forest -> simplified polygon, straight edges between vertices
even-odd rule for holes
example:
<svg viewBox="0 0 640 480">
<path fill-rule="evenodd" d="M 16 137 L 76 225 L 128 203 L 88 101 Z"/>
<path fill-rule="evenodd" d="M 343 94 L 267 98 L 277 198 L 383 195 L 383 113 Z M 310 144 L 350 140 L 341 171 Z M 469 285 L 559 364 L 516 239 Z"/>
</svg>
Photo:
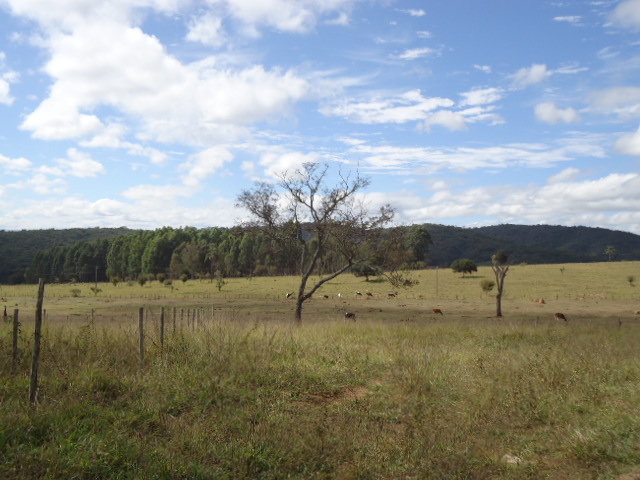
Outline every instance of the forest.
<svg viewBox="0 0 640 480">
<path fill-rule="evenodd" d="M 44 277 L 49 282 L 137 281 L 142 278 L 178 279 L 297 274 L 297 253 L 273 241 L 261 231 L 236 228 L 180 228 L 164 227 L 154 230 L 104 229 L 37 230 L 14 232 L 0 231 L 0 283 L 33 283 Z M 508 250 L 512 262 L 534 264 L 606 261 L 605 248 L 615 246 L 616 255 L 613 260 L 640 260 L 640 236 L 601 228 L 578 227 L 505 225 L 475 228 L 465 228 L 433 224 L 402 227 L 407 245 L 403 268 L 448 267 L 456 260 L 467 257 L 480 265 L 489 263 L 492 254 L 499 250 Z M 352 271 L 357 275 L 376 275 L 376 266 L 375 262 Z M 322 268 L 328 271 L 341 259 L 328 256 Z"/>
</svg>

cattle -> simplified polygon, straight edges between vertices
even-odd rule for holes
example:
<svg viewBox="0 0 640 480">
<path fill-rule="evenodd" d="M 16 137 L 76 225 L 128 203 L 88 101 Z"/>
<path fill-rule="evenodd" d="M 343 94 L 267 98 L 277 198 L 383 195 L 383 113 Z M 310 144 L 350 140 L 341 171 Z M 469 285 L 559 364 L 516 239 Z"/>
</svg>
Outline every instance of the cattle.
<svg viewBox="0 0 640 480">
<path fill-rule="evenodd" d="M 443 313 L 441 309 L 439 308 L 433 308 L 432 311 L 434 314 L 438 314 L 443 315 Z"/>
<path fill-rule="evenodd" d="M 292 297 L 293 296 L 293 292 L 290 292 L 286 294 L 286 298 L 288 299 Z"/>
<path fill-rule="evenodd" d="M 341 300 L 343 297 L 344 296 L 340 293 L 338 293 L 338 296 Z"/>
<path fill-rule="evenodd" d="M 352 319 L 354 322 L 356 319 L 356 313 L 346 312 L 344 316 L 345 316 L 346 319 Z"/>
<path fill-rule="evenodd" d="M 362 293 L 358 291 L 356 291 L 355 294 L 357 296 L 362 296 Z"/>
<path fill-rule="evenodd" d="M 562 313 L 555 313 L 554 316 L 555 320 L 562 320 L 566 322 L 567 321 L 567 317 Z"/>
<path fill-rule="evenodd" d="M 324 300 L 325 299 L 329 299 L 329 296 L 327 295 L 323 295 Z"/>
<path fill-rule="evenodd" d="M 636 315 L 640 315 L 640 310 L 637 310 L 633 313 Z"/>
<path fill-rule="evenodd" d="M 394 292 L 390 292 L 389 294 L 388 292 L 388 297 L 393 298 L 394 298 L 398 295 Z"/>
<path fill-rule="evenodd" d="M 373 294 L 370 292 L 366 292 L 366 295 L 369 297 L 373 297 Z"/>
</svg>

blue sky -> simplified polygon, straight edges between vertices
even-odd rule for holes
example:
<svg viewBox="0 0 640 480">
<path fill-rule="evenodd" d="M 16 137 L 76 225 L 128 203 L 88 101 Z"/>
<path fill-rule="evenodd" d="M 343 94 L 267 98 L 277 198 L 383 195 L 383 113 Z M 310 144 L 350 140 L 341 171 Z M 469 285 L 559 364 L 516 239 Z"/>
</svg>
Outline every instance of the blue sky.
<svg viewBox="0 0 640 480">
<path fill-rule="evenodd" d="M 365 198 L 372 211 L 385 202 L 395 207 L 399 224 L 436 223 L 469 227 L 503 223 L 595 226 L 640 233 L 640 0 L 433 0 L 429 1 L 355 0 L 0 0 L 0 229 L 93 227 L 232 226 L 246 214 L 234 206 L 237 195 L 258 181 L 273 181 L 307 161 L 329 162 L 333 173 L 358 171 L 372 179 Z"/>
</svg>

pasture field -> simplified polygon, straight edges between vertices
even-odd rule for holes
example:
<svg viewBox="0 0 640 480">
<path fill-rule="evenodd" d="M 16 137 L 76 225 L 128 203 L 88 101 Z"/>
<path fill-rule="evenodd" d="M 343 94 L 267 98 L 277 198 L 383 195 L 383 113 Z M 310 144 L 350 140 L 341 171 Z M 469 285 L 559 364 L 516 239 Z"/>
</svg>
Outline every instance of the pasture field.
<svg viewBox="0 0 640 480">
<path fill-rule="evenodd" d="M 219 292 L 214 282 L 196 281 L 131 285 L 92 284 L 46 285 L 45 320 L 38 406 L 31 408 L 28 402 L 29 376 L 37 286 L 0 286 L 0 296 L 9 313 L 19 308 L 22 325 L 18 363 L 12 364 L 11 322 L 0 325 L 0 479 L 104 479 L 282 479 L 640 479 L 640 349 L 640 287 L 640 262 L 614 262 L 597 264 L 513 265 L 506 278 L 502 319 L 495 319 L 495 297 L 480 290 L 480 280 L 494 278 L 488 266 L 465 278 L 446 269 L 414 272 L 419 284 L 391 298 L 389 284 L 344 275 L 327 285 L 306 305 L 301 327 L 293 326 L 294 301 L 284 295 L 297 289 L 297 277 L 229 279 Z M 147 309 L 145 363 L 141 366 L 138 354 L 138 308 Z M 159 340 L 158 314 L 163 306 L 170 321 L 163 347 Z M 202 314 L 197 326 L 180 315 L 197 308 Z M 555 322 L 553 313 L 564 312 L 570 321 Z M 346 311 L 356 313 L 356 322 L 343 318 Z"/>
</svg>

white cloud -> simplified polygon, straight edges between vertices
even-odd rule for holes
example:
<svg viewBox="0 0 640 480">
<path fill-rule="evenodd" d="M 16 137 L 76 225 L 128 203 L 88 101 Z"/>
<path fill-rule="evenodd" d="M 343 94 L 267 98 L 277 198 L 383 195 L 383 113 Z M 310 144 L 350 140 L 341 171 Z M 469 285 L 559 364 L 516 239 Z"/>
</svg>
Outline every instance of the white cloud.
<svg viewBox="0 0 640 480">
<path fill-rule="evenodd" d="M 286 114 L 295 102 L 311 94 L 310 84 L 291 71 L 268 71 L 260 65 L 237 71 L 215 67 L 215 62 L 184 65 L 167 53 L 157 38 L 142 33 L 140 29 L 114 23 L 101 22 L 79 26 L 70 34 L 55 34 L 50 44 L 51 58 L 44 70 L 55 80 L 49 96 L 24 121 L 22 128 L 33 132 L 34 137 L 44 139 L 67 139 L 94 136 L 105 131 L 105 126 L 99 117 L 92 113 L 99 106 L 110 106 L 140 121 L 139 137 L 167 142 L 181 140 L 203 145 L 215 137 L 230 139 L 232 135 L 242 135 L 244 125 Z"/>
<path fill-rule="evenodd" d="M 172 204 L 180 197 L 191 197 L 195 192 L 191 186 L 187 185 L 151 185 L 145 184 L 128 188 L 121 194 L 126 198 L 134 201 L 141 205 L 157 208 Z"/>
<path fill-rule="evenodd" d="M 491 66 L 486 65 L 482 65 L 474 64 L 474 68 L 479 70 L 485 73 L 491 73 L 492 69 Z"/>
<path fill-rule="evenodd" d="M 106 173 L 106 170 L 101 163 L 91 158 L 89 154 L 72 148 L 67 151 L 68 158 L 54 160 L 56 167 L 48 167 L 46 166 L 40 167 L 40 171 L 47 174 L 61 177 L 70 176 L 82 178 L 95 177 L 100 174 Z"/>
<path fill-rule="evenodd" d="M 202 182 L 222 168 L 227 163 L 233 160 L 233 156 L 227 149 L 217 146 L 207 149 L 192 156 L 185 164 L 181 165 L 180 170 L 187 172 L 181 176 L 183 184 L 193 187 L 198 187 Z"/>
<path fill-rule="evenodd" d="M 492 88 L 477 89 L 459 94 L 465 99 L 459 104 L 462 106 L 482 105 L 496 102 L 502 99 L 503 91 L 498 88 L 490 87 Z"/>
<path fill-rule="evenodd" d="M 610 20 L 616 25 L 626 28 L 640 28 L 640 0 L 625 0 L 619 3 L 610 16 Z"/>
<path fill-rule="evenodd" d="M 410 16 L 417 17 L 421 17 L 425 15 L 426 15 L 426 11 L 422 9 L 399 9 L 400 12 L 409 14 Z"/>
<path fill-rule="evenodd" d="M 189 23 L 189 30 L 186 36 L 186 39 L 193 42 L 199 42 L 203 44 L 218 47 L 222 45 L 226 42 L 226 35 L 223 26 L 222 18 L 216 16 L 211 13 L 206 14 L 195 18 Z"/>
<path fill-rule="evenodd" d="M 439 125 L 452 131 L 456 131 L 467 130 L 467 125 L 464 116 L 454 112 L 445 110 L 441 110 L 436 112 L 428 117 L 424 125 L 429 132 L 433 126 Z"/>
<path fill-rule="evenodd" d="M 396 58 L 404 60 L 414 60 L 419 58 L 431 56 L 437 53 L 434 49 L 427 47 L 423 47 L 419 48 L 409 49 L 400 54 Z"/>
<path fill-rule="evenodd" d="M 9 82 L 1 78 L 0 79 L 0 104 L 10 105 L 13 104 L 14 100 L 10 93 L 10 86 Z"/>
<path fill-rule="evenodd" d="M 555 21 L 562 22 L 566 22 L 572 24 L 579 24 L 582 18 L 581 16 L 557 16 L 552 19 Z"/>
<path fill-rule="evenodd" d="M 616 151 L 623 154 L 636 156 L 640 156 L 640 128 L 638 131 L 631 133 L 627 133 L 618 138 L 614 146 Z"/>
<path fill-rule="evenodd" d="M 358 102 L 351 100 L 346 100 L 337 105 L 323 108 L 322 113 L 329 116 L 340 116 L 357 123 L 371 124 L 392 123 L 404 123 L 426 119 L 430 112 L 442 107 L 450 107 L 454 105 L 453 100 L 437 97 L 424 97 L 420 90 L 412 90 L 399 95 L 386 98 L 377 98 L 364 102 Z"/>
<path fill-rule="evenodd" d="M 295 0 L 263 0 L 259 2 L 247 0 L 222 0 L 218 2 L 213 2 L 212 5 L 221 4 L 229 15 L 246 25 L 246 33 L 255 35 L 259 35 L 259 27 L 264 26 L 283 31 L 302 33 L 307 32 L 314 28 L 320 18 L 330 15 L 340 14 L 349 11 L 355 0 L 309 0 L 302 2 Z"/>
<path fill-rule="evenodd" d="M 421 30 L 423 31 L 418 31 L 417 34 L 418 38 L 424 39 L 428 39 L 432 38 L 433 34 L 431 33 L 433 32 Z"/>
<path fill-rule="evenodd" d="M 593 92 L 590 96 L 590 103 L 596 110 L 606 114 L 615 114 L 624 119 L 630 119 L 640 116 L 640 87 L 613 87 L 608 89 Z"/>
<path fill-rule="evenodd" d="M 548 181 L 549 184 L 555 183 L 566 182 L 574 180 L 578 178 L 581 173 L 579 169 L 572 167 L 563 170 L 557 174 L 549 178 Z"/>
<path fill-rule="evenodd" d="M 354 145 L 351 149 L 352 155 L 362 159 L 363 163 L 375 169 L 381 167 L 386 169 L 390 166 L 394 168 L 398 174 L 415 175 L 431 174 L 442 169 L 451 169 L 457 171 L 469 171 L 483 168 L 502 169 L 517 165 L 538 168 L 550 167 L 563 162 L 586 158 L 603 158 L 607 155 L 602 145 L 602 138 L 591 136 L 583 137 L 568 137 L 554 145 L 538 143 L 530 144 L 503 144 L 484 148 L 470 147 L 445 148 L 427 147 L 400 147 L 389 145 L 378 146 L 367 144 Z"/>
<path fill-rule="evenodd" d="M 259 161 L 260 165 L 264 168 L 266 173 L 272 178 L 278 178 L 282 173 L 294 171 L 302 166 L 305 162 L 318 162 L 322 159 L 319 154 L 314 152 L 307 153 L 292 151 L 286 151 L 280 148 L 272 148 L 261 156 Z"/>
<path fill-rule="evenodd" d="M 559 108 L 554 102 L 545 102 L 537 105 L 536 104 L 535 111 L 536 118 L 541 121 L 552 124 L 565 123 L 575 123 L 580 121 L 580 115 L 574 108 L 570 107 L 563 109 Z"/>
<path fill-rule="evenodd" d="M 403 191 L 392 193 L 375 193 L 370 196 L 373 206 L 389 202 L 398 207 L 398 221 L 414 224 L 434 221 L 448 223 L 453 218 L 467 226 L 481 218 L 485 224 L 512 223 L 517 219 L 518 223 L 576 225 L 596 225 L 615 229 L 620 223 L 629 226 L 631 231 L 640 232 L 640 212 L 636 209 L 640 198 L 640 174 L 613 174 L 597 179 L 579 181 L 575 179 L 576 172 L 566 169 L 564 182 L 557 176 L 557 180 L 542 186 L 531 184 L 523 188 L 507 184 L 472 188 L 438 189 L 430 197 L 422 197 L 418 191 Z"/>
<path fill-rule="evenodd" d="M 339 12 L 337 16 L 335 18 L 331 18 L 325 21 L 326 25 L 344 26 L 348 26 L 350 23 L 350 18 L 348 13 L 346 12 Z"/>
<path fill-rule="evenodd" d="M 0 164 L 5 170 L 5 172 L 13 174 L 29 170 L 32 166 L 32 162 L 27 159 L 22 157 L 18 158 L 10 158 L 0 154 Z"/>
<path fill-rule="evenodd" d="M 31 189 L 41 195 L 58 194 L 62 194 L 66 193 L 67 183 L 60 178 L 51 179 L 45 172 L 38 172 L 26 182 L 25 188 Z M 47 214 L 51 214 L 53 212 L 47 212 Z"/>
<path fill-rule="evenodd" d="M 549 78 L 551 74 L 548 70 L 546 65 L 542 64 L 534 64 L 530 67 L 526 67 L 519 70 L 513 75 L 511 77 L 515 88 L 523 88 L 540 83 Z"/>
</svg>

